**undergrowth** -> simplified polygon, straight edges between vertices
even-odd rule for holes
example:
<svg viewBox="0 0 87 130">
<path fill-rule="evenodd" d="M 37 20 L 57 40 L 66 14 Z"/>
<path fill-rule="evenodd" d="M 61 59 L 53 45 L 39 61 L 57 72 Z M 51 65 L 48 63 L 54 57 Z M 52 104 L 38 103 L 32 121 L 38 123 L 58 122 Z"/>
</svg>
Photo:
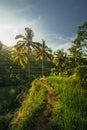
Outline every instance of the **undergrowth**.
<svg viewBox="0 0 87 130">
<path fill-rule="evenodd" d="M 9 111 L 12 107 L 15 102 L 15 100 L 17 96 L 18 92 L 17 94 L 17 87 L 11 87 L 13 86 L 9 87 L 0 87 L 0 113 L 6 113 L 6 111 Z"/>
</svg>

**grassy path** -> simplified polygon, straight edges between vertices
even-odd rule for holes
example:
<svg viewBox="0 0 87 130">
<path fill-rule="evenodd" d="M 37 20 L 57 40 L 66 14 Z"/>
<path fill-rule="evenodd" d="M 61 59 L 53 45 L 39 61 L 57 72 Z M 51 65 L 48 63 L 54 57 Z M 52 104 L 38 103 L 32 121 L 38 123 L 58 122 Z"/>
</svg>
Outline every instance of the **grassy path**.
<svg viewBox="0 0 87 130">
<path fill-rule="evenodd" d="M 47 84 L 45 79 L 43 78 L 41 79 L 40 80 L 40 81 L 42 84 L 47 90 L 47 103 L 45 112 L 46 116 L 51 116 L 52 111 L 54 103 L 56 99 L 52 90 L 50 86 Z"/>
<path fill-rule="evenodd" d="M 48 118 L 51 116 L 53 107 L 54 105 L 55 100 L 56 100 L 53 92 L 51 88 L 46 82 L 45 78 L 41 78 L 39 81 L 41 82 L 42 86 L 44 86 L 46 88 L 47 92 L 47 103 L 45 109 L 41 112 L 39 117 L 38 117 L 37 121 L 36 125 L 37 123 L 36 127 L 36 130 L 52 130 L 52 129 L 48 121 Z"/>
</svg>

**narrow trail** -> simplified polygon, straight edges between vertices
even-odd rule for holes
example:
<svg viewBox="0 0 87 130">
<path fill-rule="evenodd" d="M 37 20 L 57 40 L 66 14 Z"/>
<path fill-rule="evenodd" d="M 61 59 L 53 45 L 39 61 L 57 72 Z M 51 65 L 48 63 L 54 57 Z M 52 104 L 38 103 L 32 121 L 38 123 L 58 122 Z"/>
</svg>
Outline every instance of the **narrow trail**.
<svg viewBox="0 0 87 130">
<path fill-rule="evenodd" d="M 47 101 L 45 109 L 43 110 L 37 120 L 37 125 L 35 130 L 52 130 L 52 129 L 47 119 L 50 117 L 51 117 L 54 104 L 56 100 L 53 92 L 51 88 L 46 82 L 45 78 L 43 78 L 39 79 L 39 80 L 44 87 L 46 88 L 47 92 Z"/>
<path fill-rule="evenodd" d="M 46 116 L 51 116 L 54 103 L 56 99 L 54 95 L 53 91 L 49 85 L 47 84 L 45 79 L 43 78 L 41 79 L 40 80 L 40 81 L 42 84 L 47 90 L 47 103 L 45 111 Z"/>
</svg>

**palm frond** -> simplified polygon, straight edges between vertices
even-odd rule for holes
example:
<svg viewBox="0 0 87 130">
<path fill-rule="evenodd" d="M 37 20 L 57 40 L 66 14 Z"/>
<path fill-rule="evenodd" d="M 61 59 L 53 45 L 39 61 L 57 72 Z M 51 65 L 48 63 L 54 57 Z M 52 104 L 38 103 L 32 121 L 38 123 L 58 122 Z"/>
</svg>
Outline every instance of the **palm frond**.
<svg viewBox="0 0 87 130">
<path fill-rule="evenodd" d="M 50 48 L 49 48 L 46 50 L 50 53 L 52 53 L 52 49 Z"/>
<path fill-rule="evenodd" d="M 16 56 L 14 56 L 12 60 L 14 61 L 12 62 L 17 62 L 18 61 L 18 57 Z"/>
<path fill-rule="evenodd" d="M 41 61 L 43 57 L 42 58 L 42 53 L 40 51 L 38 54 L 37 52 L 36 59 L 35 57 L 36 61 L 40 59 Z"/>
<path fill-rule="evenodd" d="M 24 42 L 22 43 L 17 44 L 14 46 L 14 50 L 17 51 L 23 51 L 23 50 L 25 43 Z"/>
<path fill-rule="evenodd" d="M 22 35 L 20 34 L 16 36 L 15 39 L 20 39 L 20 38 L 24 39 L 26 38 Z"/>
<path fill-rule="evenodd" d="M 46 52 L 45 54 L 48 59 L 51 60 L 52 59 L 52 55 Z"/>
<path fill-rule="evenodd" d="M 18 40 L 16 44 L 18 44 L 16 45 L 21 44 L 25 43 L 25 40 L 20 40 L 19 41 Z"/>
<path fill-rule="evenodd" d="M 31 41 L 32 39 L 34 35 L 34 34 L 31 28 L 27 27 L 25 29 L 26 32 L 25 33 L 26 38 L 30 39 Z"/>
<path fill-rule="evenodd" d="M 31 42 L 34 44 L 39 47 L 40 45 L 41 47 L 41 43 L 37 42 Z"/>
</svg>

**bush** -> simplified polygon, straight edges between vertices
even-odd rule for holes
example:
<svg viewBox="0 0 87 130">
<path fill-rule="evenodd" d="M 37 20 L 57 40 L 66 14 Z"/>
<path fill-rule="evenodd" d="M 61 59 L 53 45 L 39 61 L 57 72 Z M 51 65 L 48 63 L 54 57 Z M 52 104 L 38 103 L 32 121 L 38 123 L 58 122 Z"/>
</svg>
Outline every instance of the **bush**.
<svg viewBox="0 0 87 130">
<path fill-rule="evenodd" d="M 81 65 L 83 66 L 78 66 L 75 71 L 76 75 L 78 78 L 79 82 L 82 87 L 87 87 L 87 66 L 85 65 Z"/>
<path fill-rule="evenodd" d="M 12 118 L 12 114 L 8 113 L 8 114 L 0 117 L 0 130 L 9 130 L 9 125 L 10 121 Z"/>
</svg>

